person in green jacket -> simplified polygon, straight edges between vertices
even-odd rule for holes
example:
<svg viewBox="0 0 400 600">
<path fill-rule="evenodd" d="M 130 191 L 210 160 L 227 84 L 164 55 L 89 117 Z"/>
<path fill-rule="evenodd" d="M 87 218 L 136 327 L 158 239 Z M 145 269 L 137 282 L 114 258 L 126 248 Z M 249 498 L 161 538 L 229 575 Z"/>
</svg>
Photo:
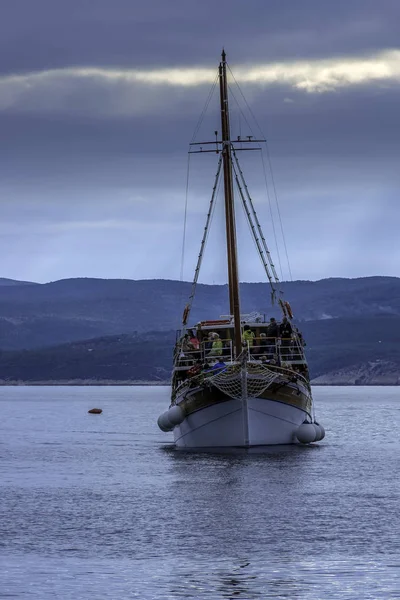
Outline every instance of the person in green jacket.
<svg viewBox="0 0 400 600">
<path fill-rule="evenodd" d="M 218 334 L 214 332 L 213 337 L 213 341 L 212 345 L 211 350 L 208 356 L 221 356 L 223 351 L 223 343 Z"/>
<path fill-rule="evenodd" d="M 254 343 L 255 333 L 250 329 L 249 325 L 245 325 L 243 334 L 242 339 L 243 344 L 247 347 L 248 347 L 252 348 Z"/>
</svg>

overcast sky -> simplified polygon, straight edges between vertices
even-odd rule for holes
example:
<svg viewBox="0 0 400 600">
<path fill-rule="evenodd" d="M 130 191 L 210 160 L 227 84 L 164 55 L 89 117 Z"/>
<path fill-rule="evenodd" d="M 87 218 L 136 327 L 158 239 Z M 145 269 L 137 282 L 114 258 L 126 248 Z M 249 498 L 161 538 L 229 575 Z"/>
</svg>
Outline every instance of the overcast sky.
<svg viewBox="0 0 400 600">
<path fill-rule="evenodd" d="M 400 275 L 399 215 L 400 93 L 400 0 L 201 0 L 95 0 L 2 0 L 0 29 L 0 227 L 1 276 L 42 282 L 70 277 L 179 278 L 186 190 L 187 150 L 217 71 L 222 46 L 248 106 L 235 82 L 231 80 L 232 135 L 260 134 L 251 112 L 266 136 L 293 279 L 312 279 L 341 276 Z M 239 157 L 280 276 L 289 277 L 267 154 L 244 152 Z M 192 279 L 218 159 L 217 155 L 191 155 L 184 269 L 184 279 Z M 223 206 L 220 192 L 200 281 L 220 283 L 226 281 L 226 253 L 223 232 Z M 237 209 L 241 281 L 261 281 L 264 276 L 239 205 Z M 196 140 L 212 139 L 218 124 L 218 97 L 214 94 Z M 265 160 L 269 200 L 264 179 L 262 156 Z"/>
</svg>

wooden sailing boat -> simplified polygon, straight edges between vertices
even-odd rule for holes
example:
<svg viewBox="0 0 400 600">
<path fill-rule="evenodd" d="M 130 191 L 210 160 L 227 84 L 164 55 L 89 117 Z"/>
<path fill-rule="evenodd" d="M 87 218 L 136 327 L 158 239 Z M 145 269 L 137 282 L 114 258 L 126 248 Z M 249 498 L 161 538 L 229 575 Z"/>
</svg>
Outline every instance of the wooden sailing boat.
<svg viewBox="0 0 400 600">
<path fill-rule="evenodd" d="M 216 144 L 216 150 L 191 150 L 195 152 L 218 152 L 219 161 L 205 229 L 189 302 L 185 308 L 182 321 L 183 327 L 175 348 L 171 404 L 169 409 L 158 418 L 158 425 L 164 431 L 173 431 L 176 446 L 189 448 L 242 447 L 313 442 L 324 438 L 324 429 L 315 421 L 311 389 L 301 333 L 291 323 L 293 317 L 290 305 L 279 296 L 278 303 L 282 313 L 282 322 L 271 318 L 268 323 L 259 314 L 243 315 L 240 310 L 240 301 L 233 185 L 235 180 L 256 245 L 272 289 L 272 301 L 276 298 L 279 281 L 237 157 L 238 146 L 265 141 L 248 138 L 239 142 L 231 140 L 229 114 L 226 55 L 223 51 L 219 69 L 220 108 L 222 139 L 200 144 Z M 223 173 L 226 229 L 230 314 L 214 320 L 200 322 L 188 329 L 187 325 L 194 297 L 221 169 Z"/>
</svg>

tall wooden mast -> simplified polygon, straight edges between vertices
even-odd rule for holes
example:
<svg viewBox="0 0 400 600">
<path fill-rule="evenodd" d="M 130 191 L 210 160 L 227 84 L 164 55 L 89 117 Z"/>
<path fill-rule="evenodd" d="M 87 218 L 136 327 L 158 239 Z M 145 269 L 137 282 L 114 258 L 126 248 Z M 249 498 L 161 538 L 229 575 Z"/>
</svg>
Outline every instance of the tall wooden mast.
<svg viewBox="0 0 400 600">
<path fill-rule="evenodd" d="M 234 344 L 237 357 L 241 353 L 242 349 L 240 318 L 240 302 L 236 234 L 235 217 L 233 187 L 232 165 L 230 131 L 227 78 L 226 67 L 226 55 L 223 49 L 219 70 L 221 114 L 222 140 L 222 148 L 224 179 L 225 211 L 226 221 L 227 252 L 228 264 L 228 273 L 230 308 L 230 313 L 234 318 Z"/>
</svg>

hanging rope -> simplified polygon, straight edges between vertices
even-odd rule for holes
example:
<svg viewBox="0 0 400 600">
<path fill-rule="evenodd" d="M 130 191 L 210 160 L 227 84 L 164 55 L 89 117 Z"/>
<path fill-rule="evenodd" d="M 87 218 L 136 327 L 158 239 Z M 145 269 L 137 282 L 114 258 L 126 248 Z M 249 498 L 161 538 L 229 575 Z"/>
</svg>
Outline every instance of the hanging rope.
<svg viewBox="0 0 400 600">
<path fill-rule="evenodd" d="M 275 223 L 273 215 L 273 212 L 271 198 L 269 191 L 269 187 L 268 180 L 264 158 L 264 154 L 261 148 L 261 158 L 266 189 L 267 196 L 269 209 L 270 213 L 272 227 L 274 238 L 275 245 L 278 261 L 280 274 L 282 280 L 284 279 L 281 258 L 279 248 L 278 240 L 276 232 Z"/>
<path fill-rule="evenodd" d="M 260 239 L 257 234 L 255 225 L 244 194 L 235 164 L 232 163 L 233 170 L 237 187 L 239 192 L 248 222 L 254 241 L 258 250 L 259 255 L 271 287 L 273 295 L 277 292 L 274 286 L 274 281 L 264 254 L 260 241 Z"/>
<path fill-rule="evenodd" d="M 264 159 L 263 147 L 259 143 L 258 146 L 261 151 L 262 163 L 267 197 L 270 214 L 274 240 L 277 258 L 278 258 L 278 262 L 281 279 L 283 279 L 283 272 L 279 248 L 278 240 L 276 232 L 275 222 L 272 207 L 271 197 L 269 189 L 269 186 Z M 232 89 L 230 87 L 230 93 L 235 101 L 249 129 L 255 138 L 255 134 L 252 127 L 243 111 L 241 109 L 238 101 Z M 264 138 L 266 136 L 261 132 Z"/>
<path fill-rule="evenodd" d="M 185 250 L 186 234 L 187 218 L 188 196 L 189 183 L 190 165 L 190 154 L 188 154 L 187 167 L 186 183 L 185 202 L 184 218 L 182 243 L 181 256 L 180 280 L 180 281 L 183 282 L 184 260 Z"/>
<path fill-rule="evenodd" d="M 270 269 L 273 275 L 275 283 L 279 286 L 280 282 L 268 247 L 265 238 L 251 197 L 238 159 L 235 151 L 232 147 L 232 151 L 237 168 L 251 209 L 252 215 L 254 219 L 258 233 L 269 264 Z"/>
<path fill-rule="evenodd" d="M 194 141 L 200 128 L 203 121 L 214 92 L 219 78 L 219 73 L 217 69 L 217 73 L 207 98 L 201 114 L 198 121 L 193 134 L 191 141 L 192 142 Z"/>
<path fill-rule="evenodd" d="M 292 273 L 288 254 L 286 242 L 281 215 L 277 194 L 276 189 L 275 182 L 273 174 L 272 166 L 269 149 L 267 142 L 266 141 L 265 145 L 270 172 L 273 189 L 277 211 L 280 224 L 281 233 L 287 262 L 290 280 L 293 281 Z"/>
<path fill-rule="evenodd" d="M 248 222 L 253 239 L 255 243 L 263 266 L 271 287 L 271 298 L 273 303 L 276 296 L 276 288 L 275 286 L 276 280 L 275 273 L 271 271 L 271 266 L 274 271 L 273 263 L 268 255 L 268 249 L 265 254 L 263 248 L 264 243 L 260 242 L 260 238 L 263 240 L 262 231 L 260 236 L 256 232 L 260 230 L 257 226 L 257 220 L 255 225 L 253 219 L 253 218 L 257 219 L 255 212 L 249 210 L 248 203 L 243 191 L 243 190 L 235 164 L 233 162 L 232 165 L 236 182 L 239 193 Z M 277 282 L 279 285 L 279 280 Z"/>
<path fill-rule="evenodd" d="M 184 309 L 182 320 L 184 327 L 187 323 L 190 313 L 195 295 L 199 275 L 203 257 L 214 209 L 216 196 L 218 191 L 222 162 L 222 155 L 221 153 L 219 160 L 213 188 L 205 225 L 196 267 L 192 284 L 191 291 L 188 302 Z"/>
<path fill-rule="evenodd" d="M 187 221 L 188 201 L 189 180 L 190 172 L 190 153 L 188 153 L 186 183 L 184 218 L 183 231 L 181 255 L 180 274 L 180 282 L 183 282 L 186 236 Z M 214 92 L 218 79 L 218 69 L 216 75 L 216 76 L 209 92 L 202 111 L 195 128 L 191 141 L 193 142 L 201 126 Z M 183 289 L 182 287 L 181 296 L 181 304 L 183 299 Z"/>
<path fill-rule="evenodd" d="M 275 182 L 273 174 L 272 165 L 267 138 L 258 122 L 256 117 L 247 101 L 247 100 L 241 88 L 229 66 L 227 65 L 230 73 L 244 101 L 247 108 L 260 132 L 265 140 L 265 146 L 269 168 L 271 176 L 271 181 L 278 215 L 283 243 L 288 267 L 289 274 L 291 281 L 293 281 L 292 274 L 283 227 L 281 215 L 276 188 Z M 249 124 L 248 124 L 251 131 L 254 134 Z"/>
</svg>

